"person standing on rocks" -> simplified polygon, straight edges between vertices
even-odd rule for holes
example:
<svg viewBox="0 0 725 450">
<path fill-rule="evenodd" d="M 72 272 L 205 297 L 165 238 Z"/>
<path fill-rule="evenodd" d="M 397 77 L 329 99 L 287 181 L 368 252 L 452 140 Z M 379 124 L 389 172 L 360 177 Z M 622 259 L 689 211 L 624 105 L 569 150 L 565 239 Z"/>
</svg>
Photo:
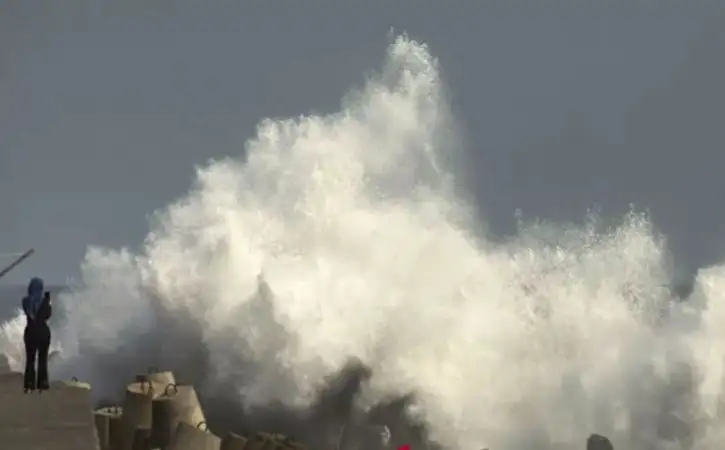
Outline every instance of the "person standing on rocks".
<svg viewBox="0 0 725 450">
<path fill-rule="evenodd" d="M 49 292 L 44 292 L 44 281 L 40 278 L 36 277 L 31 279 L 27 290 L 27 294 L 22 301 L 22 307 L 27 319 L 24 335 L 24 341 L 26 353 L 26 364 L 24 376 L 24 391 L 27 393 L 37 389 L 40 392 L 49 388 L 48 371 L 48 358 L 51 336 L 47 321 L 51 316 L 52 310 Z M 36 358 L 37 360 L 37 377 L 36 374 Z"/>
</svg>

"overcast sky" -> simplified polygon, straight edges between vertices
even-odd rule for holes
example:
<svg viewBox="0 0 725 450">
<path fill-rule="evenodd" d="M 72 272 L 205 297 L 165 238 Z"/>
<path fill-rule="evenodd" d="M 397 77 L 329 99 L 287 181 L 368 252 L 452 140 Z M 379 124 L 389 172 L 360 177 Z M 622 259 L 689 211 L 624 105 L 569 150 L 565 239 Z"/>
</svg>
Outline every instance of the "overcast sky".
<svg viewBox="0 0 725 450">
<path fill-rule="evenodd" d="M 688 268 L 710 263 L 725 253 L 725 87 L 725 1 L 648 0 L 362 1 L 94 1 L 48 2 L 33 0 L 0 2 L 0 253 L 35 246 L 38 253 L 1 282 L 22 282 L 35 273 L 55 282 L 76 275 L 87 245 L 136 246 L 146 235 L 148 214 L 186 192 L 193 175 L 193 166 L 215 157 L 239 153 L 260 118 L 336 110 L 345 91 L 382 63 L 391 26 L 429 44 L 440 62 L 475 163 L 477 195 L 496 233 L 511 232 L 516 207 L 528 215 L 560 220 L 580 219 L 588 207 L 598 205 L 606 215 L 621 215 L 631 203 L 651 210 L 659 227 L 669 236 L 679 261 Z"/>
</svg>

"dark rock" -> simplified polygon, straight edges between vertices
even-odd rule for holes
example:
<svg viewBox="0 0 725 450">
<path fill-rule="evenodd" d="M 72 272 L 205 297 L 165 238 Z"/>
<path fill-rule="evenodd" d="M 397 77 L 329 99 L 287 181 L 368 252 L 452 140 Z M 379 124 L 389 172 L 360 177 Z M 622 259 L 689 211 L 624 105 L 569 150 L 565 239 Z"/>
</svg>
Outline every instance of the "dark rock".
<svg viewBox="0 0 725 450">
<path fill-rule="evenodd" d="M 613 446 L 609 439 L 603 436 L 596 434 L 591 434 L 587 440 L 586 450 L 614 450 Z"/>
</svg>

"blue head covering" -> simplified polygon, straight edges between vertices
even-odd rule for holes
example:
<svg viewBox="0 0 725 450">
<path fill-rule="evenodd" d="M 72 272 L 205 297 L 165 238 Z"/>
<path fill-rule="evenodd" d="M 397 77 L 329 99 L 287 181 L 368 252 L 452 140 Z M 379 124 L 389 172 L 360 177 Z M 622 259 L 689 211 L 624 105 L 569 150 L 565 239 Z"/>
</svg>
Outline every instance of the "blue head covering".
<svg viewBox="0 0 725 450">
<path fill-rule="evenodd" d="M 44 283 L 42 279 L 37 277 L 31 279 L 27 289 L 27 296 L 23 298 L 22 303 L 23 309 L 28 317 L 33 320 L 34 320 L 43 300 L 44 292 Z"/>
</svg>

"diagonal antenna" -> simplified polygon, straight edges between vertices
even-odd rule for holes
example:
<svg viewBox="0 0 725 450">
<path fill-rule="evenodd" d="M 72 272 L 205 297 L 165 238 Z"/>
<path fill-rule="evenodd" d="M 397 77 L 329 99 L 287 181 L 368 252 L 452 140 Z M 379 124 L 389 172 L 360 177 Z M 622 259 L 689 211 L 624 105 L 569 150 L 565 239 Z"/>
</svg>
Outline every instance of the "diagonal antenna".
<svg viewBox="0 0 725 450">
<path fill-rule="evenodd" d="M 0 278 L 1 278 L 33 254 L 35 250 L 32 248 L 27 251 L 21 255 L 11 264 L 5 268 L 1 271 L 0 272 Z"/>
</svg>

